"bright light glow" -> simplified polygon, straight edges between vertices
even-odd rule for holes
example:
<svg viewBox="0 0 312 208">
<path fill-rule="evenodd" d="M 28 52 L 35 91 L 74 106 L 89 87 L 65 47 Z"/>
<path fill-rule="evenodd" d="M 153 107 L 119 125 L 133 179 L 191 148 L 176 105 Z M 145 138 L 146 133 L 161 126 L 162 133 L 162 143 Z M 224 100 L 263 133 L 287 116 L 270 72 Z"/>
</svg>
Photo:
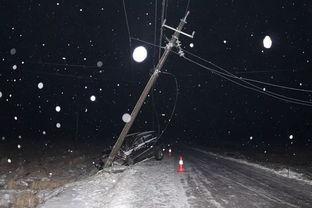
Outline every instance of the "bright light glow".
<svg viewBox="0 0 312 208">
<path fill-rule="evenodd" d="M 60 122 L 59 124 L 58 122 L 56 125 L 57 128 L 60 128 L 61 126 Z"/>
<path fill-rule="evenodd" d="M 38 88 L 41 89 L 43 88 L 43 83 L 41 82 L 39 83 L 38 84 Z"/>
<path fill-rule="evenodd" d="M 265 38 L 263 40 L 263 46 L 268 49 L 271 48 L 272 44 L 272 40 L 271 40 L 270 36 L 265 36 Z"/>
<path fill-rule="evenodd" d="M 1 91 L 0 90 L 0 99 L 3 95 Z"/>
<path fill-rule="evenodd" d="M 21 149 L 21 145 L 19 143 L 17 146 L 18 149 Z"/>
<path fill-rule="evenodd" d="M 17 65 L 13 65 L 12 68 L 14 70 L 18 69 L 17 68 Z"/>
<path fill-rule="evenodd" d="M 61 111 L 61 107 L 60 106 L 56 106 L 55 108 L 56 112 L 60 112 Z"/>
<path fill-rule="evenodd" d="M 192 43 L 191 42 L 189 46 L 192 48 L 194 47 L 194 44 Z"/>
<path fill-rule="evenodd" d="M 8 160 L 8 163 L 11 163 L 12 162 L 10 158 L 8 158 L 7 162 Z"/>
<path fill-rule="evenodd" d="M 254 137 L 250 136 L 250 140 L 254 139 L 252 138 Z"/>
<path fill-rule="evenodd" d="M 140 46 L 136 48 L 135 49 L 133 52 L 133 59 L 137 62 L 139 63 L 144 61 L 146 59 L 147 55 L 147 51 L 145 47 L 141 46 Z"/>
<path fill-rule="evenodd" d="M 125 113 L 124 115 L 123 113 L 122 120 L 126 123 L 130 122 L 131 118 L 131 115 L 127 113 Z"/>
<path fill-rule="evenodd" d="M 96 98 L 93 94 L 90 98 L 90 99 L 93 103 L 96 99 Z"/>
<path fill-rule="evenodd" d="M 291 141 L 293 139 L 293 135 L 290 135 L 289 138 Z"/>
</svg>

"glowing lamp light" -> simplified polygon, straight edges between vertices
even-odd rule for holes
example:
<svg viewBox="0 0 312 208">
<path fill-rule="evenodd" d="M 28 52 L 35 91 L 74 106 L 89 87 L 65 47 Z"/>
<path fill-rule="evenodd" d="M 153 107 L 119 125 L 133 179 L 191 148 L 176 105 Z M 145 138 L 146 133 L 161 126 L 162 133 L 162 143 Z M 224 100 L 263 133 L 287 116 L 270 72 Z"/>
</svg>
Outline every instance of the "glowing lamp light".
<svg viewBox="0 0 312 208">
<path fill-rule="evenodd" d="M 272 40 L 271 40 L 270 36 L 265 36 L 265 38 L 263 40 L 263 46 L 268 49 L 271 48 L 272 44 Z"/>
<path fill-rule="evenodd" d="M 147 51 L 145 47 L 141 46 L 137 47 L 134 50 L 132 55 L 134 60 L 139 63 L 143 62 L 146 59 L 147 55 Z"/>
</svg>

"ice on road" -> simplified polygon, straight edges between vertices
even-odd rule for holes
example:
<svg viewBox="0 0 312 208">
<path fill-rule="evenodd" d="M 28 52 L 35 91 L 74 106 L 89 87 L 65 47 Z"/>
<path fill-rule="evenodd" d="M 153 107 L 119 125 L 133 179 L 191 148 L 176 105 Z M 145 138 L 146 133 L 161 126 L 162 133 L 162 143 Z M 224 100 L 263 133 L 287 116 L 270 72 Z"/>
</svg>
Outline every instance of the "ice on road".
<svg viewBox="0 0 312 208">
<path fill-rule="evenodd" d="M 250 208 L 254 207 L 279 208 L 295 207 L 302 208 L 312 208 L 312 186 L 306 182 L 284 177 L 266 169 L 253 165 L 243 163 L 207 152 L 189 148 L 181 148 L 177 154 L 177 150 L 173 150 L 174 157 L 170 157 L 166 156 L 162 161 L 148 160 L 127 168 L 124 172 L 112 174 L 104 173 L 100 173 L 87 179 L 70 184 L 60 189 L 55 190 L 52 194 L 46 196 L 46 201 L 39 207 L 50 208 L 56 207 L 61 208 L 86 207 L 90 208 L 105 207 L 109 208 L 156 207 L 175 207 L 179 208 L 188 207 L 237 208 Z M 184 156 L 185 173 L 177 173 L 178 163 L 178 156 Z"/>
</svg>

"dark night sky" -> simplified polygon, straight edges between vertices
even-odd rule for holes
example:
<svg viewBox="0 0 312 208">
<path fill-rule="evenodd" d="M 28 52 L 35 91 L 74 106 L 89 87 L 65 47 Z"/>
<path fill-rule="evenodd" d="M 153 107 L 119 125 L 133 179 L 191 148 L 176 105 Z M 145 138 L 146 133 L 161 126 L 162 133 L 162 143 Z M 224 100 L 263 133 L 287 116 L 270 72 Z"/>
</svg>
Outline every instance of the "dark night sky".
<svg viewBox="0 0 312 208">
<path fill-rule="evenodd" d="M 4 141 L 17 139 L 30 140 L 75 138 L 77 116 L 79 115 L 79 126 L 78 139 L 105 139 L 109 141 L 120 133 L 124 123 L 121 118 L 124 113 L 130 112 L 144 87 L 158 57 L 158 48 L 133 39 L 130 45 L 122 0 L 108 1 L 38 1 L 34 0 L 22 1 L 2 1 L 0 8 L 1 33 L 0 46 L 0 110 L 0 136 Z M 196 31 L 194 40 L 182 35 L 180 40 L 184 49 L 219 65 L 238 76 L 300 89 L 312 89 L 311 75 L 312 1 L 269 0 L 257 1 L 213 0 L 207 1 L 191 0 L 189 6 L 190 13 L 187 24 L 182 31 L 189 33 Z M 179 83 L 179 97 L 175 114 L 165 134 L 167 138 L 191 140 L 198 143 L 211 140 L 215 142 L 234 141 L 238 146 L 250 143 L 268 145 L 284 145 L 290 143 L 289 135 L 293 135 L 292 141 L 296 144 L 311 148 L 311 107 L 288 103 L 239 86 L 215 75 L 206 70 L 187 61 L 172 52 L 163 69 L 175 75 Z M 125 1 L 126 8 L 131 36 L 151 43 L 159 39 L 161 8 L 162 1 L 157 1 L 157 28 L 155 37 L 155 0 Z M 176 90 L 174 80 L 171 76 L 161 75 L 154 90 L 154 103 L 161 128 L 165 127 L 174 104 Z M 134 126 L 133 131 L 156 129 L 156 117 L 150 96 Z M 166 24 L 176 27 L 186 11 L 188 0 L 169 0 L 166 10 Z M 312 93 L 281 89 L 258 84 L 259 87 L 290 97 L 312 102 Z M 148 58 L 142 63 L 135 63 L 131 58 L 130 51 L 141 44 L 148 49 Z M 264 48 L 262 41 L 267 34 L 272 40 L 272 47 L 268 49 Z M 172 31 L 165 29 L 163 34 L 170 39 Z M 187 56 L 203 64 L 210 65 L 191 56 Z M 97 97 L 93 103 L 89 98 L 93 95 Z M 62 111 L 56 112 L 55 107 L 60 106 Z M 43 83 L 43 89 L 38 88 L 39 82 Z M 12 55 L 12 49 L 16 49 L 16 54 Z M 61 124 L 60 128 L 55 127 L 57 123 Z M 102 68 L 96 65 L 101 62 Z"/>
</svg>

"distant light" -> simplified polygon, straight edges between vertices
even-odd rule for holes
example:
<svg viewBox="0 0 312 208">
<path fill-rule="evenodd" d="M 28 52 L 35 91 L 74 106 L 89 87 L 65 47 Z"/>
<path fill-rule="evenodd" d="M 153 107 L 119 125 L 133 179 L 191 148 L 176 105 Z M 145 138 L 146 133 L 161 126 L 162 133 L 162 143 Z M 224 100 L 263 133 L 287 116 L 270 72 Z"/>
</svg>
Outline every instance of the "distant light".
<svg viewBox="0 0 312 208">
<path fill-rule="evenodd" d="M 289 138 L 291 141 L 293 139 L 293 135 L 290 135 Z"/>
<path fill-rule="evenodd" d="M 66 60 L 66 57 L 62 57 L 63 60 Z"/>
<path fill-rule="evenodd" d="M 146 59 L 147 55 L 147 51 L 145 47 L 141 46 L 140 46 L 136 48 L 135 48 L 133 52 L 133 59 L 137 62 L 139 63 L 144 61 Z"/>
<path fill-rule="evenodd" d="M 2 141 L 4 141 L 5 140 L 5 136 L 2 136 Z"/>
<path fill-rule="evenodd" d="M 60 106 L 56 106 L 55 108 L 56 112 L 60 112 L 61 111 L 61 107 Z"/>
<path fill-rule="evenodd" d="M 263 40 L 263 46 L 268 49 L 271 48 L 272 44 L 272 40 L 271 40 L 270 36 L 265 36 L 265 38 Z"/>
<path fill-rule="evenodd" d="M 21 149 L 21 145 L 19 143 L 17 146 L 18 149 Z"/>
<path fill-rule="evenodd" d="M 263 91 L 266 91 L 266 88 L 263 88 Z"/>
<path fill-rule="evenodd" d="M 46 135 L 46 131 L 43 131 L 42 134 L 45 135 Z"/>
<path fill-rule="evenodd" d="M 59 128 L 61 127 L 61 124 L 60 123 L 56 123 L 56 127 Z"/>
<path fill-rule="evenodd" d="M 223 43 L 226 44 L 228 42 L 225 40 L 223 40 Z"/>
<path fill-rule="evenodd" d="M 12 68 L 14 70 L 18 69 L 17 68 L 17 65 L 13 65 Z"/>
<path fill-rule="evenodd" d="M 15 55 L 16 53 L 16 49 L 14 48 L 13 47 L 10 51 L 11 56 L 12 55 Z"/>
<path fill-rule="evenodd" d="M 0 90 L 0 99 L 3 95 L 1 91 Z"/>
<path fill-rule="evenodd" d="M 250 140 L 253 140 L 253 138 L 254 137 L 250 136 Z"/>
<path fill-rule="evenodd" d="M 96 99 L 96 98 L 93 94 L 90 98 L 90 99 L 93 103 Z"/>
<path fill-rule="evenodd" d="M 131 119 L 131 115 L 127 113 L 125 113 L 124 115 L 123 113 L 122 119 L 125 123 L 129 123 Z"/>
<path fill-rule="evenodd" d="M 103 62 L 102 61 L 98 61 L 97 64 L 98 69 L 99 68 L 103 66 Z"/>
<path fill-rule="evenodd" d="M 194 44 L 192 43 L 191 42 L 189 46 L 192 48 L 194 47 Z"/>
<path fill-rule="evenodd" d="M 17 116 L 14 116 L 14 120 L 17 120 L 18 119 Z"/>
<path fill-rule="evenodd" d="M 12 161 L 9 157 L 7 161 L 9 163 L 11 163 Z"/>
<path fill-rule="evenodd" d="M 42 89 L 44 85 L 43 84 L 41 81 L 39 84 L 38 82 L 38 88 L 41 89 Z"/>
</svg>

